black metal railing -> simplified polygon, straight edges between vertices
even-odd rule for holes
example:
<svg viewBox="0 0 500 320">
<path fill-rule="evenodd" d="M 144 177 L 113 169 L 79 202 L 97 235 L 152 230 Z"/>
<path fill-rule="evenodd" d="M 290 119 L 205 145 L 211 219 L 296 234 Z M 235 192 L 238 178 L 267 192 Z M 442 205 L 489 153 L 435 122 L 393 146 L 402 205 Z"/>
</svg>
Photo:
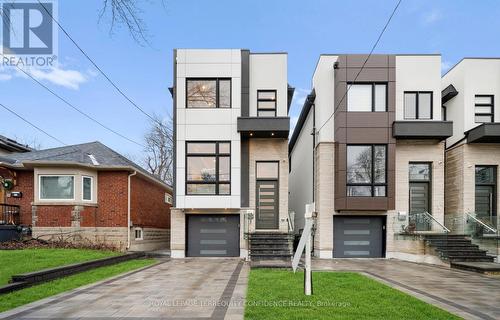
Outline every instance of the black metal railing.
<svg viewBox="0 0 500 320">
<path fill-rule="evenodd" d="M 12 205 L 1 203 L 0 204 L 0 225 L 16 225 L 20 224 L 20 206 L 16 205 Z"/>
</svg>

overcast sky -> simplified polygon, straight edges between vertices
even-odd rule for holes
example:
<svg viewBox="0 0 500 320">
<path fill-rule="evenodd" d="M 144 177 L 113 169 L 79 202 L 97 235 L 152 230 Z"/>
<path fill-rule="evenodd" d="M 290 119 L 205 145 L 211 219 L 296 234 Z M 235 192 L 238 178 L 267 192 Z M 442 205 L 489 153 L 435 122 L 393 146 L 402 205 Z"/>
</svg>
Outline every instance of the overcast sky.
<svg viewBox="0 0 500 320">
<path fill-rule="evenodd" d="M 123 90 L 127 95 L 148 112 L 166 116 L 172 112 L 172 101 L 167 88 L 172 85 L 172 54 L 174 48 L 246 48 L 256 52 L 275 51 L 288 51 L 288 82 L 297 89 L 291 111 L 292 124 L 296 121 L 305 96 L 310 89 L 311 77 L 319 55 L 323 53 L 368 53 L 396 3 L 396 0 L 370 1 L 289 1 L 257 0 L 247 1 L 225 0 L 163 0 L 137 1 L 143 10 L 142 17 L 148 30 L 151 46 L 142 46 L 135 43 L 125 28 L 118 28 L 110 35 L 107 19 L 98 24 L 98 17 L 104 0 L 65 0 L 58 3 L 60 22 L 81 46 Z M 493 0 L 472 1 L 450 0 L 446 1 L 404 0 L 379 44 L 376 53 L 441 53 L 444 72 L 465 56 L 500 56 L 500 2 Z M 133 139 L 140 141 L 148 128 L 148 118 L 136 110 L 116 92 L 65 36 L 59 32 L 59 68 L 52 70 L 34 70 L 33 75 L 63 97 L 107 125 Z M 0 69 L 0 101 L 67 144 L 73 144 L 98 140 L 124 154 L 140 158 L 141 148 L 105 130 L 66 106 L 31 80 L 9 70 Z M 59 146 L 58 142 L 42 134 L 0 108 L 0 134 L 24 141 L 36 140 L 45 148 Z"/>
</svg>

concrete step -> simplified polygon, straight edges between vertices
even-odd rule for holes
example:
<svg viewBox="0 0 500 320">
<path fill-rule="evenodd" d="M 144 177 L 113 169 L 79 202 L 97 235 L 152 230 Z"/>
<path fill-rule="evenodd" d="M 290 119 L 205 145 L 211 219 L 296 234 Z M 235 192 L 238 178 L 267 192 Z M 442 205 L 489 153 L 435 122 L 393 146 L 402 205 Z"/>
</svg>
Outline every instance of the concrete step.
<svg viewBox="0 0 500 320">
<path fill-rule="evenodd" d="M 470 235 L 462 234 L 427 234 L 429 235 L 424 235 L 424 238 L 427 239 L 447 239 L 462 238 L 466 238 Z"/>
<path fill-rule="evenodd" d="M 447 241 L 437 240 L 427 240 L 428 243 L 432 246 L 443 246 L 454 245 L 461 246 L 472 245 L 472 242 L 469 240 L 451 240 Z"/>
<path fill-rule="evenodd" d="M 265 249 L 272 250 L 290 250 L 292 249 L 291 245 L 287 244 L 252 244 L 254 243 L 250 244 L 250 249 L 263 250 L 267 250 Z"/>
<path fill-rule="evenodd" d="M 250 255 L 267 254 L 265 255 L 272 254 L 276 254 L 280 255 L 282 254 L 291 255 L 292 253 L 290 249 L 250 249 Z"/>
<path fill-rule="evenodd" d="M 500 275 L 500 263 L 488 262 L 456 262 L 454 261 L 450 263 L 450 267 L 457 269 L 476 272 L 484 274 L 493 275 Z"/>
<path fill-rule="evenodd" d="M 457 251 L 440 251 L 439 254 L 445 257 L 450 257 L 448 258 L 459 256 L 459 257 L 464 256 L 487 256 L 487 255 L 486 251 L 482 251 L 478 250 L 468 251 L 459 250 Z"/>
<path fill-rule="evenodd" d="M 480 250 L 479 247 L 474 245 L 470 246 L 459 246 L 451 245 L 449 246 L 444 246 L 434 247 L 436 251 L 441 251 L 458 250 Z"/>
<path fill-rule="evenodd" d="M 494 261 L 494 257 L 486 255 L 480 255 L 476 256 L 456 256 L 450 257 L 449 255 L 448 260 L 451 262 L 492 262 Z"/>
</svg>

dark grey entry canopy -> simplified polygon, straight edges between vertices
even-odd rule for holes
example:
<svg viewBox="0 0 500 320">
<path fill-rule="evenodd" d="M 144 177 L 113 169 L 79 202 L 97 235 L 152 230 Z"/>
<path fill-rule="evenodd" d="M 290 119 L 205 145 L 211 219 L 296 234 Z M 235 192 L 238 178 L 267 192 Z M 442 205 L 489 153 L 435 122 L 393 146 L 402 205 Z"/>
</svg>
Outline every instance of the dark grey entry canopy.
<svg viewBox="0 0 500 320">
<path fill-rule="evenodd" d="M 194 257 L 237 257 L 240 255 L 239 248 L 239 223 L 240 219 L 239 215 L 232 215 L 208 214 L 206 215 L 187 215 L 187 256 Z"/>
</svg>

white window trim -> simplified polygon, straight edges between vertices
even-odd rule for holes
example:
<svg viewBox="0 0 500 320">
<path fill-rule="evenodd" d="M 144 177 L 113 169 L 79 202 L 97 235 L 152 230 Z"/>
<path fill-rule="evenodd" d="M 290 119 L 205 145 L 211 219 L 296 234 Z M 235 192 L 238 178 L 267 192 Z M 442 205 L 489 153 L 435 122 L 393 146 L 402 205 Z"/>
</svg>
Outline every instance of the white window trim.
<svg viewBox="0 0 500 320">
<path fill-rule="evenodd" d="M 71 201 L 75 201 L 76 187 L 75 179 L 75 175 L 69 174 L 42 174 L 44 175 L 39 175 L 38 184 L 38 199 L 41 201 L 49 202 L 54 201 L 59 201 L 64 202 Z M 42 185 L 41 183 L 42 177 L 53 177 L 56 176 L 66 176 L 73 177 L 73 198 L 61 199 L 46 199 L 42 198 Z"/>
<path fill-rule="evenodd" d="M 143 228 L 139 227 L 135 227 L 137 228 L 134 228 L 134 239 L 137 240 L 144 240 L 144 233 Z M 140 230 L 141 237 L 139 238 L 136 237 L 136 231 L 139 230 Z"/>
<path fill-rule="evenodd" d="M 94 177 L 86 175 L 82 175 L 81 184 L 81 193 L 82 201 L 85 202 L 93 202 L 94 200 Z M 91 185 L 90 192 L 91 198 L 89 199 L 84 199 L 84 180 L 85 178 L 89 178 L 91 181 L 90 187 Z"/>
<path fill-rule="evenodd" d="M 173 198 L 169 193 L 165 193 L 165 201 L 163 201 L 167 204 L 172 204 L 173 200 Z"/>
</svg>

